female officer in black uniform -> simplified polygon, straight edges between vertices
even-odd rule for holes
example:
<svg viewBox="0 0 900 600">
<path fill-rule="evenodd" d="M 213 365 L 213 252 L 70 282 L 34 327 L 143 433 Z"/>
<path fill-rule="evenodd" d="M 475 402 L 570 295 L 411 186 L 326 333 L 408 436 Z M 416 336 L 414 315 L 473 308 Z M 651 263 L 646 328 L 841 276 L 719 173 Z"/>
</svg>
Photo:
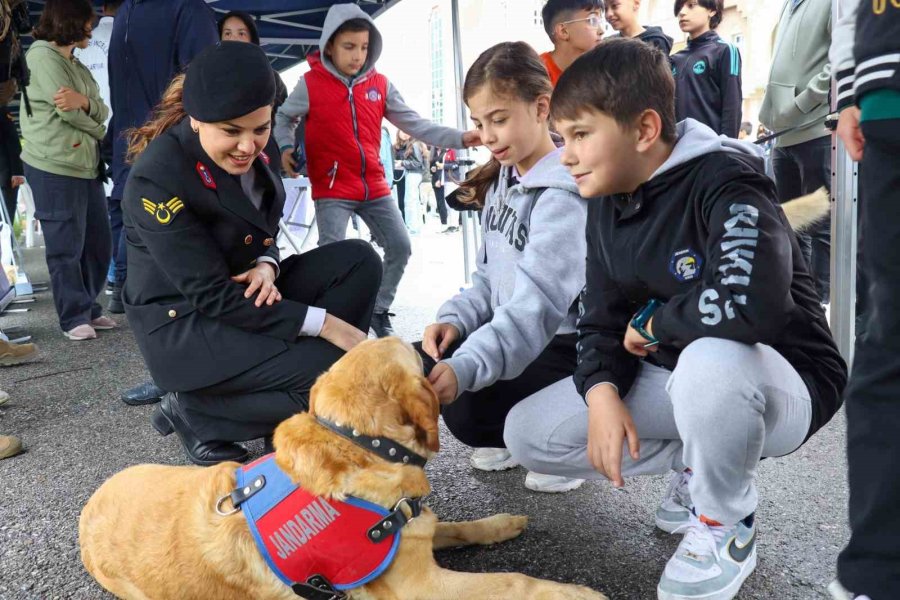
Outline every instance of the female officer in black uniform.
<svg viewBox="0 0 900 600">
<path fill-rule="evenodd" d="M 162 435 L 176 431 L 193 463 L 204 465 L 246 458 L 246 451 L 234 442 L 269 436 L 279 422 L 308 407 L 308 393 L 317 376 L 366 336 L 381 276 L 381 261 L 368 243 L 350 239 L 280 261 L 275 239 L 284 202 L 284 189 L 276 171 L 278 154 L 263 152 L 269 141 L 275 85 L 266 55 L 258 46 L 236 42 L 223 42 L 200 53 L 167 91 L 152 121 L 131 134 L 131 156 L 137 156 L 123 198 L 128 249 L 129 276 L 123 295 L 130 324 L 154 381 L 168 391 L 151 421 Z"/>
</svg>

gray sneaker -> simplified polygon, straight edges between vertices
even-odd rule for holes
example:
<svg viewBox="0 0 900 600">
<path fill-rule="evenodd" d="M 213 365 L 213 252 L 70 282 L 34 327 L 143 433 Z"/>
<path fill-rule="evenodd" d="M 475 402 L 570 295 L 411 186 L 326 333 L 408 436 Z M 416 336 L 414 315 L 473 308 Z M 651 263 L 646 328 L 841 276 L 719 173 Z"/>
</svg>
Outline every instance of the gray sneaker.
<svg viewBox="0 0 900 600">
<path fill-rule="evenodd" d="M 657 589 L 658 600 L 730 600 L 736 596 L 744 581 L 755 569 L 757 561 L 755 521 L 751 518 L 749 526 L 743 522 L 730 526 L 708 525 L 692 514 L 688 523 L 674 533 L 684 533 L 684 537 L 666 566 Z"/>
<path fill-rule="evenodd" d="M 656 512 L 655 519 L 656 527 L 668 533 L 674 533 L 689 522 L 692 512 L 693 506 L 688 485 L 693 474 L 688 468 L 673 474 L 665 494 Z"/>
<path fill-rule="evenodd" d="M 839 581 L 835 580 L 829 585 L 827 589 L 833 600 L 872 600 L 867 596 L 862 596 L 864 595 L 857 596 L 845 589 Z"/>
</svg>

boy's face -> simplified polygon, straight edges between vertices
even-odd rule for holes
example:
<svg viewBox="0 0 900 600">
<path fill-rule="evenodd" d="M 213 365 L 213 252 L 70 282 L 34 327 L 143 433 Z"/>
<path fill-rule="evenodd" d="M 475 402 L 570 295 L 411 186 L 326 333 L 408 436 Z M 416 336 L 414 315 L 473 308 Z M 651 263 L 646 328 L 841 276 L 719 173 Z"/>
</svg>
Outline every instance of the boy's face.
<svg viewBox="0 0 900 600">
<path fill-rule="evenodd" d="M 352 77 L 358 74 L 366 63 L 369 43 L 369 31 L 361 31 L 359 32 L 344 32 L 336 36 L 326 47 L 326 54 L 330 59 L 335 68 L 345 76 Z"/>
<path fill-rule="evenodd" d="M 621 31 L 637 22 L 637 11 L 640 4 L 639 0 L 607 0 L 605 13 L 605 17 L 610 26 L 617 31 Z"/>
<path fill-rule="evenodd" d="M 598 10 L 581 10 L 570 14 L 569 18 L 558 24 L 556 30 L 556 39 L 567 43 L 580 53 L 586 52 L 594 48 L 602 39 L 602 18 Z"/>
<path fill-rule="evenodd" d="M 554 123 L 565 141 L 562 163 L 575 179 L 581 196 L 587 198 L 633 191 L 641 182 L 635 180 L 635 164 L 640 158 L 636 148 L 638 133 L 622 127 L 608 114 L 592 110 L 586 110 L 574 120 L 558 120 Z"/>
<path fill-rule="evenodd" d="M 678 20 L 680 29 L 689 34 L 692 38 L 704 33 L 710 29 L 710 21 L 716 11 L 708 9 L 702 6 L 695 0 L 688 0 L 682 7 L 678 14 Z"/>
</svg>

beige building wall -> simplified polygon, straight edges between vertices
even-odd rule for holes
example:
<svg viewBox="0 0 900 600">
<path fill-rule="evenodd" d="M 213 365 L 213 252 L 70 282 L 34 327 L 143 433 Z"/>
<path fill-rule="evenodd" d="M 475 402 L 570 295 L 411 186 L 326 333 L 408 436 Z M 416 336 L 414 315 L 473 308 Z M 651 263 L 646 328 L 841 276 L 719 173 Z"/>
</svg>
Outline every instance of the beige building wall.
<svg viewBox="0 0 900 600">
<path fill-rule="evenodd" d="M 743 111 L 743 121 L 750 121 L 756 130 L 758 123 L 758 115 L 768 79 L 774 46 L 775 31 L 785 0 L 725 0 L 725 15 L 718 29 L 720 36 L 740 49 L 742 59 Z M 674 38 L 673 52 L 685 48 L 687 35 L 680 31 L 674 13 L 674 0 L 643 0 L 640 11 L 643 24 L 661 26 L 667 34 Z"/>
</svg>

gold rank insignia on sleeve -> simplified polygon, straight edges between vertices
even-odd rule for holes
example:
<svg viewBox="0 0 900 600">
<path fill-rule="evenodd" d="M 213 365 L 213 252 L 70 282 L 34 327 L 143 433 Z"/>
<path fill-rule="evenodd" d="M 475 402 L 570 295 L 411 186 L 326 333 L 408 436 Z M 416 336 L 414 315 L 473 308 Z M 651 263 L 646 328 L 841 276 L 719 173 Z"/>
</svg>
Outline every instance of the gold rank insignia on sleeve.
<svg viewBox="0 0 900 600">
<path fill-rule="evenodd" d="M 157 203 L 142 197 L 142 202 L 144 210 L 155 217 L 159 224 L 168 225 L 172 220 L 184 207 L 183 202 L 177 196 L 164 203 Z"/>
</svg>

